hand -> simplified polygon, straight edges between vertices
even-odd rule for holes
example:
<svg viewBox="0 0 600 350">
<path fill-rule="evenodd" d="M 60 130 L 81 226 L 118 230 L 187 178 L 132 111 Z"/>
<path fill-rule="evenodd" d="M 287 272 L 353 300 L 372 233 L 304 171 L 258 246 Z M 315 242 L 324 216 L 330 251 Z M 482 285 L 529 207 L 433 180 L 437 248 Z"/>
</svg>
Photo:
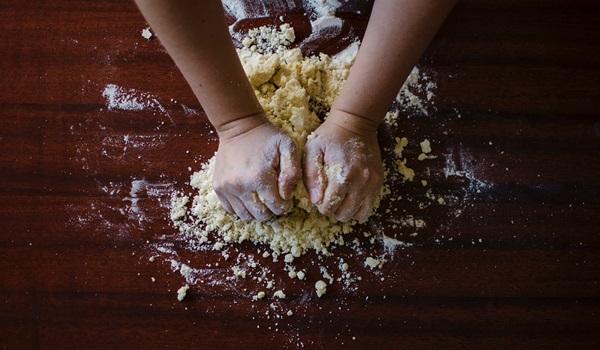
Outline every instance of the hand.
<svg viewBox="0 0 600 350">
<path fill-rule="evenodd" d="M 347 222 L 353 219 L 364 222 L 370 214 L 383 183 L 383 169 L 376 131 L 377 127 L 372 121 L 338 110 L 332 110 L 329 117 L 312 135 L 306 143 L 304 159 L 304 181 L 309 192 L 311 201 L 322 214 L 333 216 L 339 221 Z"/>
<path fill-rule="evenodd" d="M 253 220 L 264 221 L 269 219 L 274 215 L 281 215 L 289 209 L 291 204 L 291 195 L 301 175 L 300 156 L 293 141 L 283 132 L 271 124 L 261 115 L 262 121 L 258 123 L 250 123 L 245 119 L 244 124 L 252 126 L 242 131 L 236 127 L 228 125 L 227 130 L 220 132 L 220 143 L 216 157 L 215 172 L 213 178 L 213 185 L 216 193 L 226 211 L 246 221 Z"/>
</svg>

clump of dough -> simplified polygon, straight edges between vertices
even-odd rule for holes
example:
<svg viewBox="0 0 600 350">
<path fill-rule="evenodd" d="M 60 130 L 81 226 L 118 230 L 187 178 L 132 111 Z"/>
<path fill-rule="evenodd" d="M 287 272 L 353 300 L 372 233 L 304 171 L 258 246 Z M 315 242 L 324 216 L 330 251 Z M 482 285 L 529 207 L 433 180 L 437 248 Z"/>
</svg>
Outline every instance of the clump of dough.
<svg viewBox="0 0 600 350">
<path fill-rule="evenodd" d="M 289 135 L 299 148 L 303 147 L 309 134 L 317 128 L 321 122 L 315 111 L 322 109 L 328 111 L 346 79 L 355 55 L 335 60 L 324 54 L 316 56 L 304 57 L 299 49 L 286 47 L 294 38 L 293 29 L 288 25 L 282 25 L 279 29 L 267 27 L 253 29 L 238 52 L 241 62 L 258 99 L 270 121 Z M 341 236 L 350 232 L 355 222 L 341 223 L 332 218 L 320 214 L 310 201 L 304 185 L 300 182 L 293 195 L 294 206 L 287 214 L 266 222 L 244 222 L 229 214 L 223 209 L 213 189 L 212 182 L 215 166 L 214 156 L 202 166 L 201 170 L 193 174 L 190 183 L 197 190 L 190 213 L 193 219 L 206 224 L 200 235 L 205 235 L 212 231 L 217 232 L 225 242 L 242 242 L 247 240 L 268 245 L 274 253 L 274 259 L 277 255 L 292 253 L 292 256 L 287 256 L 286 261 L 303 254 L 310 249 L 326 254 L 330 245 L 343 243 Z M 172 216 L 177 218 L 185 216 L 180 209 Z"/>
<path fill-rule="evenodd" d="M 319 280 L 315 283 L 315 287 L 316 293 L 319 298 L 326 294 L 327 286 L 326 282 L 322 281 L 324 280 Z"/>
<path fill-rule="evenodd" d="M 345 54 L 334 57 L 323 54 L 304 58 L 300 49 L 288 47 L 295 39 L 293 28 L 286 24 L 278 28 L 262 27 L 250 30 L 242 42 L 243 47 L 238 50 L 238 55 L 255 93 L 269 120 L 292 138 L 298 148 L 302 149 L 308 137 L 321 123 L 318 114 L 325 117 L 347 78 L 358 50 L 344 50 Z M 171 217 L 181 233 L 198 237 L 200 244 L 209 242 L 208 233 L 215 232 L 222 243 L 240 243 L 246 241 L 269 246 L 274 262 L 281 255 L 285 255 L 285 262 L 289 263 L 309 250 L 328 255 L 330 245 L 344 243 L 343 235 L 350 233 L 356 222 L 342 223 L 320 214 L 310 201 L 303 183 L 299 183 L 293 194 L 294 207 L 284 215 L 265 222 L 245 222 L 226 212 L 222 207 L 212 185 L 212 181 L 215 168 L 215 157 L 211 157 L 191 178 L 190 184 L 197 192 L 192 201 L 191 210 L 185 211 L 189 198 L 173 199 Z M 396 147 L 396 167 L 405 180 L 412 181 L 415 175 L 414 171 L 406 165 L 407 161 L 401 155 L 408 142 L 405 138 L 400 138 Z M 334 179 L 343 180 L 343 165 L 336 165 L 322 170 Z M 415 67 L 403 89 L 407 89 L 419 81 L 419 72 Z M 386 121 L 396 124 L 398 112 L 386 115 Z M 384 186 L 381 195 L 389 194 L 389 189 Z M 303 280 L 304 272 L 297 272 L 296 277 Z M 223 246 L 215 244 L 212 249 L 221 250 Z M 381 196 L 376 199 L 375 210 L 379 203 Z M 357 42 L 352 47 L 359 47 Z"/>
<path fill-rule="evenodd" d="M 181 302 L 182 301 L 184 300 L 187 295 L 187 291 L 188 291 L 190 287 L 186 284 L 178 289 L 177 292 L 177 300 Z"/>
</svg>

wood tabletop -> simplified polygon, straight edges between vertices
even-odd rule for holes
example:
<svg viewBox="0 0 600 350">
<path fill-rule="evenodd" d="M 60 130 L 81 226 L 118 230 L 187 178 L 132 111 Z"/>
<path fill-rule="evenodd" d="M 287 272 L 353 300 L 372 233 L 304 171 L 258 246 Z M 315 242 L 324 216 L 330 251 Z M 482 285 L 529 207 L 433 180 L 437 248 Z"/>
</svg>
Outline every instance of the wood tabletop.
<svg viewBox="0 0 600 350">
<path fill-rule="evenodd" d="M 447 204 L 416 209 L 416 201 L 384 202 L 382 210 L 395 207 L 394 213 L 413 214 L 428 223 L 416 236 L 409 230 L 385 231 L 409 246 L 394 251 L 381 271 L 368 272 L 347 248 L 338 250 L 363 277 L 350 292 L 334 283 L 323 298 L 314 297 L 312 283 L 289 280 L 278 264 L 264 259 L 288 297 L 280 301 L 252 302 L 255 280 L 231 281 L 230 262 L 217 252 L 189 249 L 168 221 L 168 204 L 172 191 L 189 191 L 188 176 L 215 152 L 218 141 L 191 91 L 156 38 L 145 40 L 140 33 L 147 25 L 131 1 L 27 1 L 5 0 L 0 2 L 0 286 L 0 349 L 85 349 L 140 348 L 198 349 L 281 348 L 465 348 L 584 349 L 600 347 L 600 7 L 596 1 L 463 1 L 455 8 L 419 65 L 438 84 L 430 116 L 402 114 L 398 128 L 383 130 L 384 136 L 407 136 L 412 145 L 406 152 L 420 179 L 427 179 L 434 194 L 449 200 Z M 368 18 L 368 4 L 360 14 L 345 8 L 343 33 L 305 47 L 306 52 L 335 52 L 362 33 Z M 187 282 L 171 263 L 200 267 L 206 277 L 192 285 L 184 302 L 176 301 L 176 290 Z M 110 108 L 111 90 L 136 97 L 144 107 Z M 303 13 L 283 14 L 298 30 L 299 40 L 309 35 L 310 25 Z M 392 191 L 417 199 L 427 196 L 421 185 L 395 183 Z M 430 139 L 436 159 L 417 162 L 419 140 Z M 306 265 L 312 282 L 320 276 L 310 254 L 298 262 Z M 278 14 L 271 19 L 240 21 L 235 30 L 278 21 Z M 257 254 L 257 248 L 247 244 L 229 249 L 231 254 Z M 397 216 L 383 214 L 376 220 L 393 221 Z"/>
</svg>

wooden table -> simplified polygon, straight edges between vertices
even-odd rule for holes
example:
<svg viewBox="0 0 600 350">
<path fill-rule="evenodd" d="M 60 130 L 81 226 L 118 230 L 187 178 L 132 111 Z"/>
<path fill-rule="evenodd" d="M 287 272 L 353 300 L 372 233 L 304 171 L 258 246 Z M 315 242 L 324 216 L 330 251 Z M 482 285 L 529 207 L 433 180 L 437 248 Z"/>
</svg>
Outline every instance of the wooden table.
<svg viewBox="0 0 600 350">
<path fill-rule="evenodd" d="M 217 142 L 196 100 L 157 40 L 144 40 L 139 32 L 147 26 L 131 1 L 27 1 L 5 0 L 0 5 L 0 223 L 0 348 L 14 349 L 33 348 L 295 348 L 465 348 L 598 348 L 600 344 L 600 67 L 600 6 L 595 1 L 464 1 L 455 9 L 420 64 L 438 84 L 433 115 L 403 120 L 395 132 L 408 136 L 414 145 L 424 137 L 431 138 L 437 159 L 421 163 L 414 160 L 418 149 L 407 152 L 419 175 L 428 171 L 432 190 L 458 199 L 453 205 L 435 206 L 418 213 L 429 224 L 415 238 L 402 231 L 396 236 L 414 245 L 397 251 L 381 272 L 364 274 L 357 292 L 347 292 L 334 285 L 321 300 L 302 292 L 313 287 L 280 275 L 288 297 L 277 305 L 298 311 L 291 317 L 268 319 L 263 315 L 269 304 L 250 301 L 254 281 L 213 285 L 197 283 L 183 303 L 176 301 L 175 292 L 185 281 L 155 249 L 165 242 L 173 242 L 181 260 L 204 266 L 207 274 L 227 276 L 229 264 L 216 252 L 188 252 L 182 247 L 168 221 L 166 207 L 171 191 L 186 189 L 190 165 L 193 171 L 215 151 Z M 142 111 L 109 109 L 102 93 L 110 83 L 155 102 Z M 355 33 L 362 33 L 367 16 L 343 14 Z M 420 199 L 424 191 L 414 184 L 394 187 Z M 289 16 L 306 36 L 309 22 L 298 14 Z M 316 49 L 334 51 L 343 38 L 335 38 Z M 253 253 L 257 249 L 245 244 L 239 251 Z M 397 204 L 404 211 L 412 204 Z"/>
</svg>

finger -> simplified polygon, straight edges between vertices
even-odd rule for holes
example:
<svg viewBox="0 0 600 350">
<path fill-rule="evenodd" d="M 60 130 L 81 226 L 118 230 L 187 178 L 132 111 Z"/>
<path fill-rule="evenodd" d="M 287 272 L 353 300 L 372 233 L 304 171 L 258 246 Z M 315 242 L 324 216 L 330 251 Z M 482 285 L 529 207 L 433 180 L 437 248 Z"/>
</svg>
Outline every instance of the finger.
<svg viewBox="0 0 600 350">
<path fill-rule="evenodd" d="M 337 220 L 343 222 L 347 222 L 354 218 L 356 213 L 361 209 L 361 206 L 365 197 L 366 193 L 360 188 L 361 184 L 355 184 L 350 190 L 339 207 L 335 212 L 335 216 Z"/>
<path fill-rule="evenodd" d="M 359 209 L 354 216 L 355 219 L 360 223 L 364 223 L 368 218 L 372 212 L 373 206 L 375 200 L 375 196 L 371 195 L 370 195 L 365 198 L 361 204 Z"/>
<path fill-rule="evenodd" d="M 371 179 L 371 183 L 367 186 L 368 190 L 361 205 L 360 209 L 354 216 L 356 220 L 360 223 L 365 222 L 372 213 L 374 207 L 377 199 L 380 193 L 382 184 L 380 180 Z"/>
<path fill-rule="evenodd" d="M 242 220 L 247 221 L 249 221 L 254 219 L 243 203 L 243 202 L 238 199 L 237 197 L 233 196 L 229 196 L 229 202 L 237 216 Z"/>
<path fill-rule="evenodd" d="M 289 207 L 289 203 L 282 199 L 278 191 L 273 190 L 273 186 L 266 186 L 256 191 L 259 198 L 264 204 L 273 214 L 278 215 L 282 215 L 287 211 Z"/>
<path fill-rule="evenodd" d="M 371 178 L 371 171 L 367 167 L 354 173 L 351 180 L 351 184 L 347 195 L 335 213 L 336 219 L 343 222 L 347 222 L 354 218 L 356 213 L 360 210 L 364 199 L 368 196 L 374 187 L 375 179 Z"/>
<path fill-rule="evenodd" d="M 379 169 L 375 168 L 369 177 L 368 184 L 364 187 L 367 189 L 366 194 L 360 209 L 354 216 L 356 220 L 360 223 L 364 223 L 373 212 L 373 210 L 378 203 L 382 189 L 383 183 L 383 169 L 381 168 Z"/>
<path fill-rule="evenodd" d="M 321 213 L 325 215 L 333 215 L 338 209 L 344 200 L 349 190 L 349 182 L 347 181 L 341 183 L 334 181 L 329 181 L 323 198 L 322 204 L 318 208 Z"/>
<path fill-rule="evenodd" d="M 304 161 L 304 183 L 309 193 L 310 199 L 313 204 L 320 204 L 323 199 L 323 195 L 326 185 L 326 178 L 324 172 L 324 165 L 323 160 L 324 156 L 322 151 L 318 145 L 309 142 L 305 150 Z"/>
<path fill-rule="evenodd" d="M 300 153 L 292 140 L 288 138 L 286 138 L 279 143 L 279 162 L 280 160 L 279 168 L 280 170 L 278 182 L 280 196 L 284 199 L 289 199 L 291 196 L 297 184 L 301 177 Z"/>
<path fill-rule="evenodd" d="M 220 192 L 216 191 L 215 192 L 222 206 L 225 211 L 231 214 L 233 214 L 235 213 L 231 205 L 226 197 L 219 191 Z"/>
<path fill-rule="evenodd" d="M 252 192 L 237 198 L 242 201 L 246 208 L 255 219 L 260 222 L 265 221 L 271 218 L 273 214 L 263 203 L 255 192 Z"/>
</svg>

